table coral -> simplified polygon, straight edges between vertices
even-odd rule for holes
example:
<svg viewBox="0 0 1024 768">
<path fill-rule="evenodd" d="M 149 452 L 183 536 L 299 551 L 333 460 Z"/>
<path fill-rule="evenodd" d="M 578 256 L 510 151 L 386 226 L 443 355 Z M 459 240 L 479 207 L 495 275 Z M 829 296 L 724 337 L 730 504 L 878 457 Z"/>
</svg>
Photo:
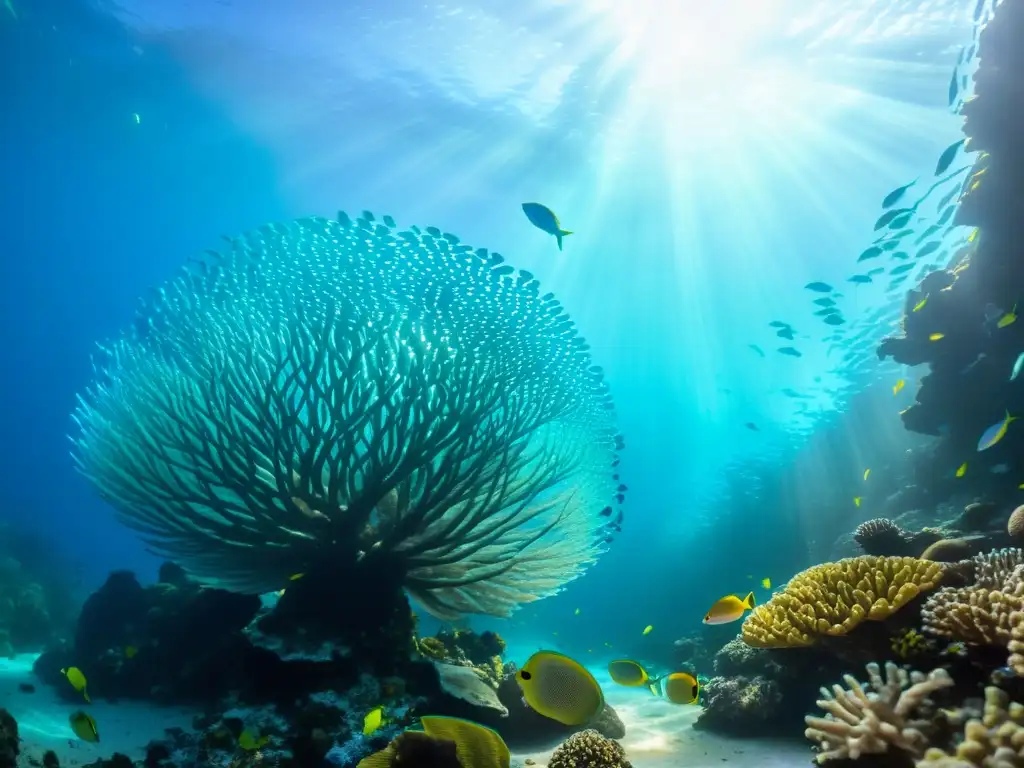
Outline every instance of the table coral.
<svg viewBox="0 0 1024 768">
<path fill-rule="evenodd" d="M 827 713 L 826 717 L 807 716 L 805 736 L 819 744 L 818 763 L 841 759 L 859 759 L 862 755 L 886 753 L 892 747 L 916 756 L 923 754 L 929 742 L 927 733 L 930 727 L 930 695 L 936 691 L 953 685 L 953 681 L 944 669 L 936 669 L 927 675 L 914 671 L 910 672 L 890 662 L 885 665 L 884 679 L 878 664 L 867 665 L 871 691 L 867 691 L 853 675 L 844 675 L 846 687 L 834 685 L 831 690 L 821 688 L 823 698 L 816 703 Z"/>
<path fill-rule="evenodd" d="M 822 636 L 844 636 L 865 620 L 885 620 L 919 595 L 936 587 L 944 575 L 941 564 L 909 557 L 887 557 L 861 556 L 815 566 L 800 573 L 766 603 L 754 609 L 744 622 L 742 632 L 743 640 L 753 647 L 776 648 L 811 646 Z"/>
</svg>

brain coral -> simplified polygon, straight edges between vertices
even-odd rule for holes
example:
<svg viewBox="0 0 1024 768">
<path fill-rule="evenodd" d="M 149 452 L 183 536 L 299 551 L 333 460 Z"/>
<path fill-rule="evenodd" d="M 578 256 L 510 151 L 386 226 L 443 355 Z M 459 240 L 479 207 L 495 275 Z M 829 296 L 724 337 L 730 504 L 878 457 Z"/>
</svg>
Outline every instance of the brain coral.
<svg viewBox="0 0 1024 768">
<path fill-rule="evenodd" d="M 602 736 L 597 730 L 585 730 L 569 737 L 553 753 L 548 763 L 548 768 L 631 768 L 631 763 L 627 760 L 623 747 L 617 742 Z"/>
<path fill-rule="evenodd" d="M 941 564 L 909 557 L 887 557 L 861 556 L 815 566 L 800 573 L 766 603 L 753 609 L 742 625 L 742 639 L 751 646 L 765 648 L 795 647 L 812 645 L 822 636 L 844 636 L 864 620 L 884 620 L 923 592 L 933 589 L 941 580 L 943 572 Z"/>
<path fill-rule="evenodd" d="M 149 545 L 205 583 L 255 593 L 281 589 L 295 575 L 325 562 L 354 578 L 373 563 L 383 563 L 428 610 L 444 619 L 468 613 L 506 614 L 517 605 L 554 592 L 597 560 L 622 520 L 611 515 L 624 490 L 613 473 L 621 443 L 604 377 L 560 303 L 527 272 L 517 272 L 496 253 L 472 248 L 434 228 L 397 231 L 393 220 L 365 213 L 356 220 L 312 218 L 264 227 L 234 240 L 225 252 L 191 265 L 144 302 L 132 328 L 99 351 L 93 382 L 78 403 L 73 453 L 79 469 Z"/>
</svg>

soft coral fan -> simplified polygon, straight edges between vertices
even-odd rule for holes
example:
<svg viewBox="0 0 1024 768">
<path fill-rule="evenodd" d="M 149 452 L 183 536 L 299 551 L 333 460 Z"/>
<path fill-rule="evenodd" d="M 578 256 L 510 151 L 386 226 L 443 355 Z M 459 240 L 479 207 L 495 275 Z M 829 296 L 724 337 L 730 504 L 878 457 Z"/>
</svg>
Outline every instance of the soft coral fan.
<svg viewBox="0 0 1024 768">
<path fill-rule="evenodd" d="M 623 499 L 613 468 L 622 441 L 615 432 L 611 401 L 600 370 L 591 366 L 588 347 L 551 294 L 541 296 L 534 277 L 506 266 L 499 255 L 472 249 L 438 230 L 396 232 L 388 216 L 381 225 L 368 213 L 353 221 L 342 213 L 337 221 L 317 218 L 266 227 L 233 241 L 227 253 L 188 268 L 143 305 L 133 330 L 101 351 L 94 382 L 79 402 L 74 454 L 78 467 L 155 550 L 179 562 L 204 582 L 251 593 L 276 590 L 320 562 L 348 564 L 351 577 L 365 561 L 385 562 L 417 600 L 442 619 L 469 613 L 507 614 L 518 604 L 552 593 L 594 563 L 619 525 L 610 508 Z"/>
</svg>

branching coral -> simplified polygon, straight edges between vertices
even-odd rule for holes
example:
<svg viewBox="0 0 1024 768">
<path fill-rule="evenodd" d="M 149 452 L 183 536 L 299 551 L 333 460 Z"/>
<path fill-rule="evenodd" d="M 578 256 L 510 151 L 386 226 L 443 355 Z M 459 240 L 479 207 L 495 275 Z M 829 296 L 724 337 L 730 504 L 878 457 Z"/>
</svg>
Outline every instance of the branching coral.
<svg viewBox="0 0 1024 768">
<path fill-rule="evenodd" d="M 571 736 L 556 749 L 548 763 L 548 768 L 631 768 L 631 764 L 626 758 L 624 750 L 618 742 L 603 736 L 595 730 L 585 730 Z"/>
<path fill-rule="evenodd" d="M 751 646 L 765 648 L 795 647 L 812 645 L 822 636 L 843 636 L 865 620 L 882 620 L 890 616 L 919 595 L 934 588 L 943 577 L 942 565 L 913 558 L 862 556 L 819 565 L 800 573 L 766 603 L 754 609 L 743 623 L 742 639 Z"/>
<path fill-rule="evenodd" d="M 932 634 L 947 637 L 973 645 L 1004 645 L 1010 642 L 1014 613 L 1024 611 L 1024 582 L 1021 570 L 1022 550 L 996 550 L 976 557 L 971 560 L 975 582 L 970 586 L 958 588 L 946 587 L 929 596 L 922 609 L 922 623 L 924 630 Z"/>
<path fill-rule="evenodd" d="M 831 690 L 821 688 L 823 698 L 816 703 L 827 713 L 826 717 L 807 716 L 805 736 L 818 743 L 820 748 L 816 761 L 820 763 L 835 759 L 857 759 L 863 755 L 883 753 L 893 747 L 919 757 L 928 746 L 928 738 L 925 732 L 929 726 L 930 693 L 954 685 L 945 669 L 936 669 L 926 676 L 919 672 L 909 672 L 890 662 L 886 664 L 884 680 L 877 664 L 867 665 L 871 691 L 867 691 L 852 675 L 843 676 L 847 689 L 835 684 Z"/>
<path fill-rule="evenodd" d="M 937 748 L 931 748 L 927 750 L 922 760 L 917 763 L 917 768 L 1013 768 L 1024 764 L 1024 704 L 1010 702 L 1008 694 L 998 687 L 990 686 L 985 689 L 985 704 L 982 720 L 972 719 L 965 724 L 963 740 L 957 745 L 954 755 Z"/>
<path fill-rule="evenodd" d="M 78 467 L 147 543 L 204 582 L 251 593 L 276 590 L 318 563 L 349 564 L 353 576 L 365 560 L 383 562 L 430 612 L 447 620 L 469 612 L 505 615 L 516 606 L 556 591 L 596 561 L 622 519 L 610 516 L 624 489 L 613 474 L 621 441 L 614 428 L 611 400 L 600 369 L 592 367 L 588 347 L 551 293 L 542 295 L 533 276 L 505 265 L 500 255 L 469 247 L 433 228 L 398 232 L 388 216 L 380 223 L 368 212 L 356 220 L 314 218 L 266 227 L 234 240 L 227 252 L 186 270 L 141 307 L 135 327 L 104 349 L 94 365 L 96 377 L 75 412 L 74 457 Z"/>
<path fill-rule="evenodd" d="M 974 645 L 1006 645 L 1010 640 L 1012 616 L 1015 612 L 1024 610 L 1024 585 L 1018 583 L 1012 592 L 992 589 L 985 587 L 943 588 L 929 597 L 922 609 L 922 628 L 927 632 Z"/>
</svg>

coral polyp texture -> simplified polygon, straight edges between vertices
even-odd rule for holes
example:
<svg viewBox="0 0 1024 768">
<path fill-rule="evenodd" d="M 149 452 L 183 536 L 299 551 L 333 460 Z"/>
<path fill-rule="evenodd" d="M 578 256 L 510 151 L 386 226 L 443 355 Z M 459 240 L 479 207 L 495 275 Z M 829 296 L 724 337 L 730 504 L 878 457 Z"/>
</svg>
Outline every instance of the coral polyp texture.
<svg viewBox="0 0 1024 768">
<path fill-rule="evenodd" d="M 936 587 L 943 575 L 943 567 L 937 563 L 910 557 L 886 557 L 862 556 L 814 566 L 800 573 L 766 603 L 754 609 L 742 624 L 742 638 L 748 645 L 761 648 L 782 648 L 814 645 L 822 636 L 844 636 L 866 620 L 884 620 L 921 594 Z"/>
<path fill-rule="evenodd" d="M 624 749 L 618 742 L 603 736 L 596 730 L 585 730 L 571 736 L 554 751 L 548 763 L 548 768 L 631 768 L 631 763 L 627 760 Z"/>
<path fill-rule="evenodd" d="M 917 768 L 1011 768 L 1024 764 L 1024 705 L 1010 701 L 1008 693 L 997 687 L 991 686 L 985 688 L 985 702 L 981 719 L 973 718 L 966 722 L 962 739 L 950 753 L 936 747 L 929 748 L 921 761 L 917 763 Z"/>
<path fill-rule="evenodd" d="M 290 578 L 326 562 L 351 576 L 376 561 L 437 617 L 450 618 L 469 613 L 508 614 L 515 606 L 552 593 L 584 571 L 605 549 L 618 522 L 609 509 L 623 499 L 614 468 L 622 442 L 616 431 L 610 393 L 584 342 L 557 300 L 529 274 L 506 265 L 501 255 L 463 245 L 457 237 L 432 228 L 397 231 L 393 220 L 365 213 L 359 217 L 311 218 L 267 226 L 232 240 L 225 252 L 192 264 L 143 303 L 133 326 L 94 360 L 95 377 L 75 412 L 74 458 L 80 470 L 155 551 L 181 564 L 201 582 L 253 594 L 283 588 Z"/>
<path fill-rule="evenodd" d="M 864 755 L 887 753 L 891 748 L 918 757 L 924 753 L 930 742 L 929 733 L 932 727 L 930 694 L 953 685 L 953 681 L 944 669 L 939 668 L 926 675 L 919 672 L 909 672 L 890 662 L 885 665 L 884 679 L 880 667 L 874 663 L 867 665 L 870 686 L 868 690 L 852 675 L 844 675 L 845 688 L 835 684 L 831 690 L 821 688 L 822 698 L 816 704 L 827 713 L 826 717 L 807 716 L 805 736 L 819 745 L 818 763 L 844 759 L 856 760 Z"/>
</svg>

